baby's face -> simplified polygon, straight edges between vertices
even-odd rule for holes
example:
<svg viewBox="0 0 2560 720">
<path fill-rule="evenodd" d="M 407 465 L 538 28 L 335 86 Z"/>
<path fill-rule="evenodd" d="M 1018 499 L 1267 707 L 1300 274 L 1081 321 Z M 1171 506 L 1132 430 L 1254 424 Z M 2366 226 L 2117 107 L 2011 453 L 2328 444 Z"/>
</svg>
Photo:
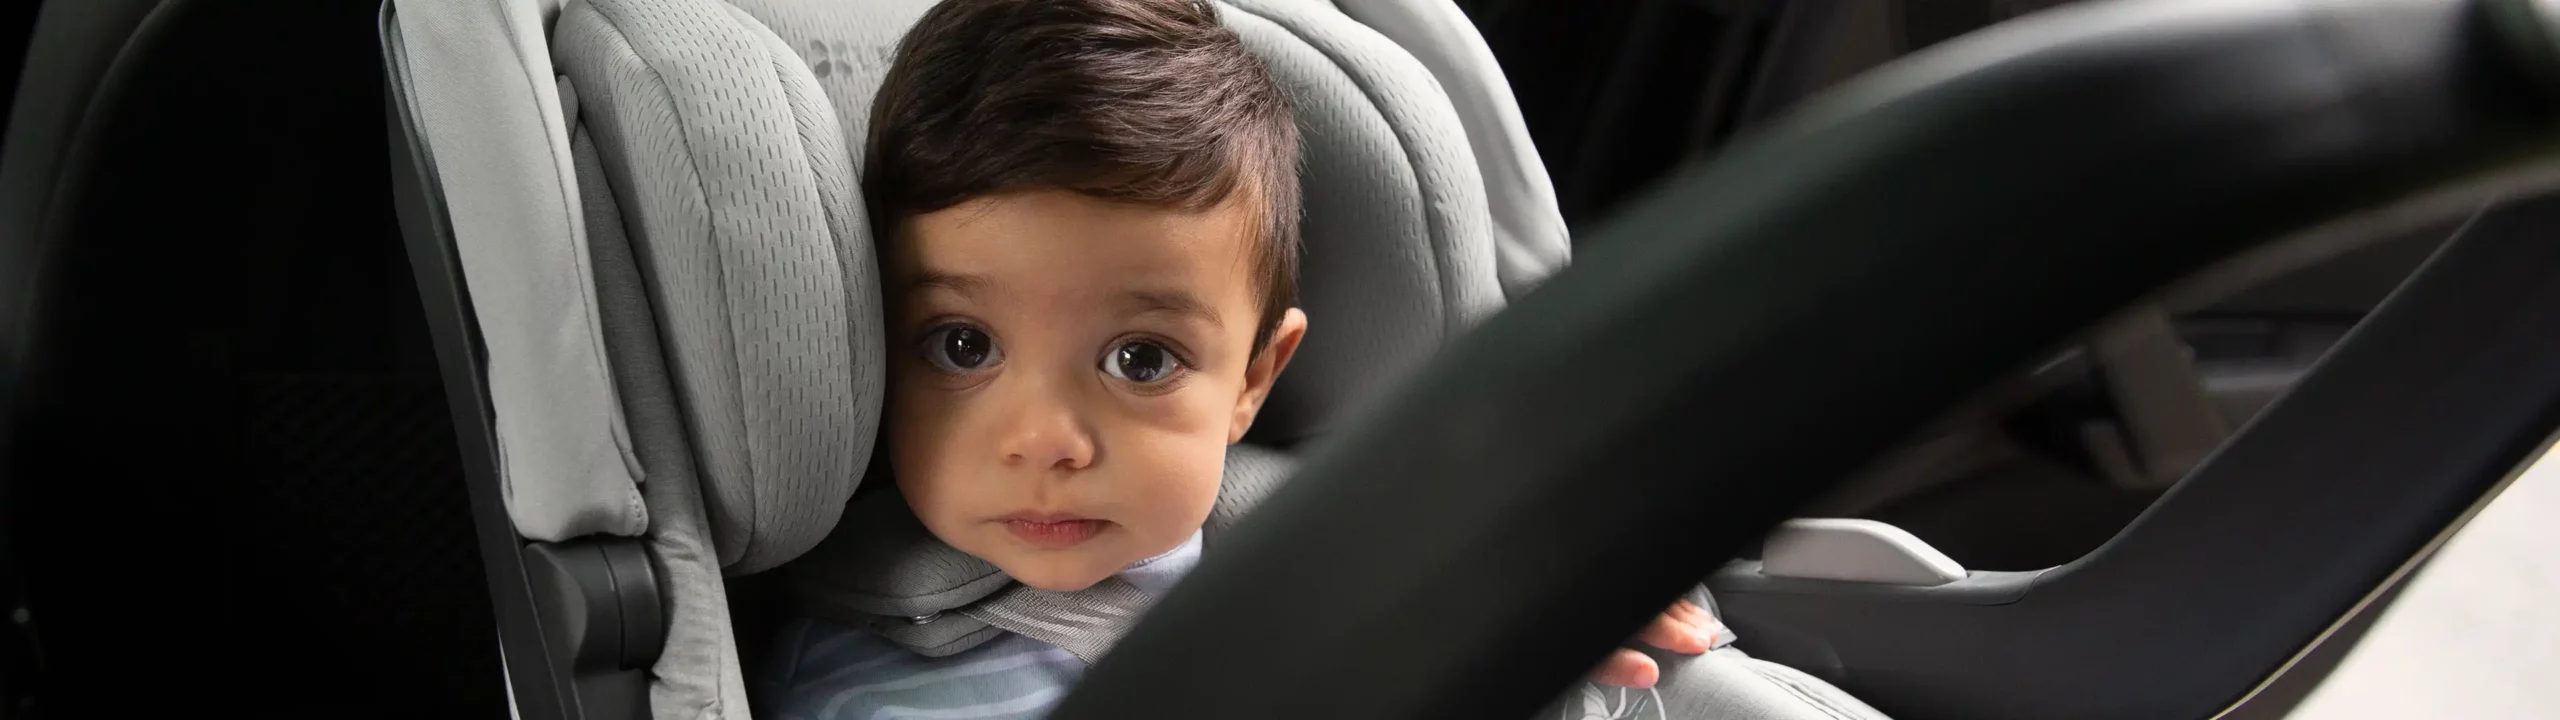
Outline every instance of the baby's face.
<svg viewBox="0 0 2560 720">
<path fill-rule="evenodd" d="M 888 256 L 892 310 L 888 443 L 897 484 L 922 523 L 944 542 L 997 565 L 1018 582 L 1049 590 L 1081 590 L 1136 561 L 1175 549 L 1202 525 L 1217 494 L 1226 446 L 1242 437 L 1304 328 L 1304 316 L 1292 308 L 1264 354 L 1252 353 L 1259 312 L 1253 257 L 1257 216 L 1240 202 L 1193 214 L 1114 203 L 1064 191 L 1032 191 L 987 197 L 906 220 Z"/>
</svg>

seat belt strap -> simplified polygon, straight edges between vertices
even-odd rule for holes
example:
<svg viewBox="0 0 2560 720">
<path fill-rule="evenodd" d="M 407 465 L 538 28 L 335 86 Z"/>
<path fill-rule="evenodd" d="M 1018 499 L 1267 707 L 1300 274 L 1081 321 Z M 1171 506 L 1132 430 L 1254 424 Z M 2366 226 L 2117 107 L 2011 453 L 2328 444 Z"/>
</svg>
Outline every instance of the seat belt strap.
<svg viewBox="0 0 2560 720">
<path fill-rule="evenodd" d="M 959 610 L 965 617 L 1066 650 L 1088 664 L 1095 662 L 1134 626 L 1155 599 L 1122 579 L 1111 578 L 1083 590 L 1069 593 L 1052 592 L 1018 584 L 984 602 Z"/>
</svg>

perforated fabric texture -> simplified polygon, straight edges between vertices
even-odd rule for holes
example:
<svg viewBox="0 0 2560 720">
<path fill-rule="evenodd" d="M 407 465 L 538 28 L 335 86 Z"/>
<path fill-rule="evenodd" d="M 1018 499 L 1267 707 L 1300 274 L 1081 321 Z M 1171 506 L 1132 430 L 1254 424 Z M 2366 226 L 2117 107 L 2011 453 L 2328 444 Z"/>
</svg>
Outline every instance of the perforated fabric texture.
<svg viewBox="0 0 2560 720">
<path fill-rule="evenodd" d="M 930 0 L 732 0 L 733 5 L 756 19 L 798 53 L 829 100 L 842 124 L 842 136 L 858 171 L 862 164 L 873 100 L 894 57 L 896 43 L 934 2 Z"/>
<path fill-rule="evenodd" d="M 748 703 L 738 649 L 732 637 L 727 595 L 690 449 L 686 446 L 683 426 L 645 286 L 614 201 L 588 131 L 577 126 L 572 139 L 574 166 L 583 187 L 596 189 L 582 197 L 597 276 L 600 317 L 640 462 L 652 480 L 642 487 L 654 521 L 646 539 L 666 618 L 666 638 L 652 669 L 650 696 L 653 718 L 746 717 Z"/>
<path fill-rule="evenodd" d="M 1507 79 L 1470 18 L 1450 0 L 1333 0 L 1344 13 L 1403 47 L 1427 68 L 1448 95 L 1464 127 L 1484 183 L 1497 250 L 1498 274 L 1507 299 L 1516 300 L 1570 261 L 1570 234 L 1558 207 L 1552 183 L 1528 132 Z"/>
<path fill-rule="evenodd" d="M 1223 4 L 1222 18 L 1269 67 L 1294 100 L 1304 142 L 1301 180 L 1305 203 L 1300 298 L 1310 320 L 1309 332 L 1248 438 L 1282 448 L 1321 433 L 1331 422 L 1367 402 L 1454 336 L 1500 307 L 1502 300 L 1483 182 L 1455 111 L 1427 70 L 1397 45 L 1322 3 L 1281 0 L 1237 0 Z"/>
<path fill-rule="evenodd" d="M 699 478 L 715 551 L 730 574 L 757 572 L 798 556 L 833 527 L 873 448 L 882 387 L 877 277 L 837 122 L 802 64 L 776 39 L 717 0 L 587 0 L 566 6 L 554 30 L 554 58 L 577 90 L 580 122 L 590 130 L 645 283 Z"/>
<path fill-rule="evenodd" d="M 1229 448 L 1225 460 L 1223 480 L 1210 516 L 1204 526 L 1204 547 L 1212 547 L 1250 511 L 1279 490 L 1298 468 L 1297 457 L 1290 453 L 1250 444 L 1239 444 Z"/>
<path fill-rule="evenodd" d="M 605 362 L 564 120 L 542 34 L 542 3 L 528 0 L 400 0 L 397 5 L 398 52 L 424 145 L 434 162 L 484 348 L 507 511 L 519 534 L 534 540 L 559 541 L 592 534 L 639 535 L 647 526 L 637 469 Z"/>
<path fill-rule="evenodd" d="M 1009 580 L 989 563 L 953 549 L 931 537 L 914 518 L 892 484 L 883 481 L 856 494 L 829 537 L 787 568 L 782 591 L 800 609 L 851 624 L 873 616 L 908 617 L 956 607 L 1000 591 Z M 841 143 L 858 170 L 866 143 L 871 103 L 893 58 L 896 43 L 933 2 L 929 0 L 734 0 L 734 5 L 763 24 L 799 54 L 841 120 Z M 913 635 L 916 641 L 956 651 L 992 635 L 981 627 L 946 638 L 947 633 Z"/>
</svg>

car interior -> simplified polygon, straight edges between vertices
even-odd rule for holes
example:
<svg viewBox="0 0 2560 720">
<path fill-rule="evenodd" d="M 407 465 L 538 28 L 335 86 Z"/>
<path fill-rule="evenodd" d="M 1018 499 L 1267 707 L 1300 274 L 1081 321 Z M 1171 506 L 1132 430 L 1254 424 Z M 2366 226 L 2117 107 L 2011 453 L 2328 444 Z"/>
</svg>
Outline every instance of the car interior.
<svg viewBox="0 0 2560 720">
<path fill-rule="evenodd" d="M 2146 0 L 1792 3 L 1763 0 L 1217 0 L 1219 14 L 1293 92 L 1307 137 L 1304 305 L 1322 324 L 1229 464 L 1203 566 L 1132 626 L 1072 628 L 1100 659 L 1053 717 L 1486 717 L 1541 709 L 1670 599 L 1691 593 L 1734 627 L 1742 654 L 1665 662 L 1674 718 L 2282 718 L 2434 551 L 2547 444 L 2560 419 L 2559 248 L 2539 241 L 2560 219 L 2560 16 L 2530 0 Z M 1 17 L 10 103 L 0 166 L 0 718 L 93 717 L 237 706 L 282 717 L 744 718 L 773 622 L 812 602 L 853 607 L 905 632 L 958 639 L 1008 630 L 1006 579 L 925 562 L 865 575 L 905 531 L 897 499 L 864 484 L 883 395 L 877 273 L 855 180 L 868 105 L 896 39 L 930 0 L 51 0 Z"/>
</svg>

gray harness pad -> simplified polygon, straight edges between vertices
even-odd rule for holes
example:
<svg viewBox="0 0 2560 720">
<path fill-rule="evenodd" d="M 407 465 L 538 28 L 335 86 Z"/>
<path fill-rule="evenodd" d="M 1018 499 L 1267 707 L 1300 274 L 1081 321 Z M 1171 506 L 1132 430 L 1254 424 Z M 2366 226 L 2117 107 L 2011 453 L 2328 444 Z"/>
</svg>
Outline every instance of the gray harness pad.
<svg viewBox="0 0 2560 720">
<path fill-rule="evenodd" d="M 1115 577 L 1080 591 L 1063 593 L 1032 588 L 1012 581 L 994 565 L 944 544 L 920 524 L 882 466 L 874 465 L 875 477 L 848 503 L 839 529 L 804 557 L 788 566 L 787 588 L 795 604 L 812 616 L 864 629 L 918 654 L 937 658 L 965 651 L 1008 631 L 1064 649 L 1091 664 L 1132 627 L 1156 597 Z M 1216 505 L 1204 531 L 1204 545 L 1212 542 L 1278 488 L 1295 469 L 1295 461 L 1283 452 L 1253 445 L 1230 446 Z"/>
</svg>

